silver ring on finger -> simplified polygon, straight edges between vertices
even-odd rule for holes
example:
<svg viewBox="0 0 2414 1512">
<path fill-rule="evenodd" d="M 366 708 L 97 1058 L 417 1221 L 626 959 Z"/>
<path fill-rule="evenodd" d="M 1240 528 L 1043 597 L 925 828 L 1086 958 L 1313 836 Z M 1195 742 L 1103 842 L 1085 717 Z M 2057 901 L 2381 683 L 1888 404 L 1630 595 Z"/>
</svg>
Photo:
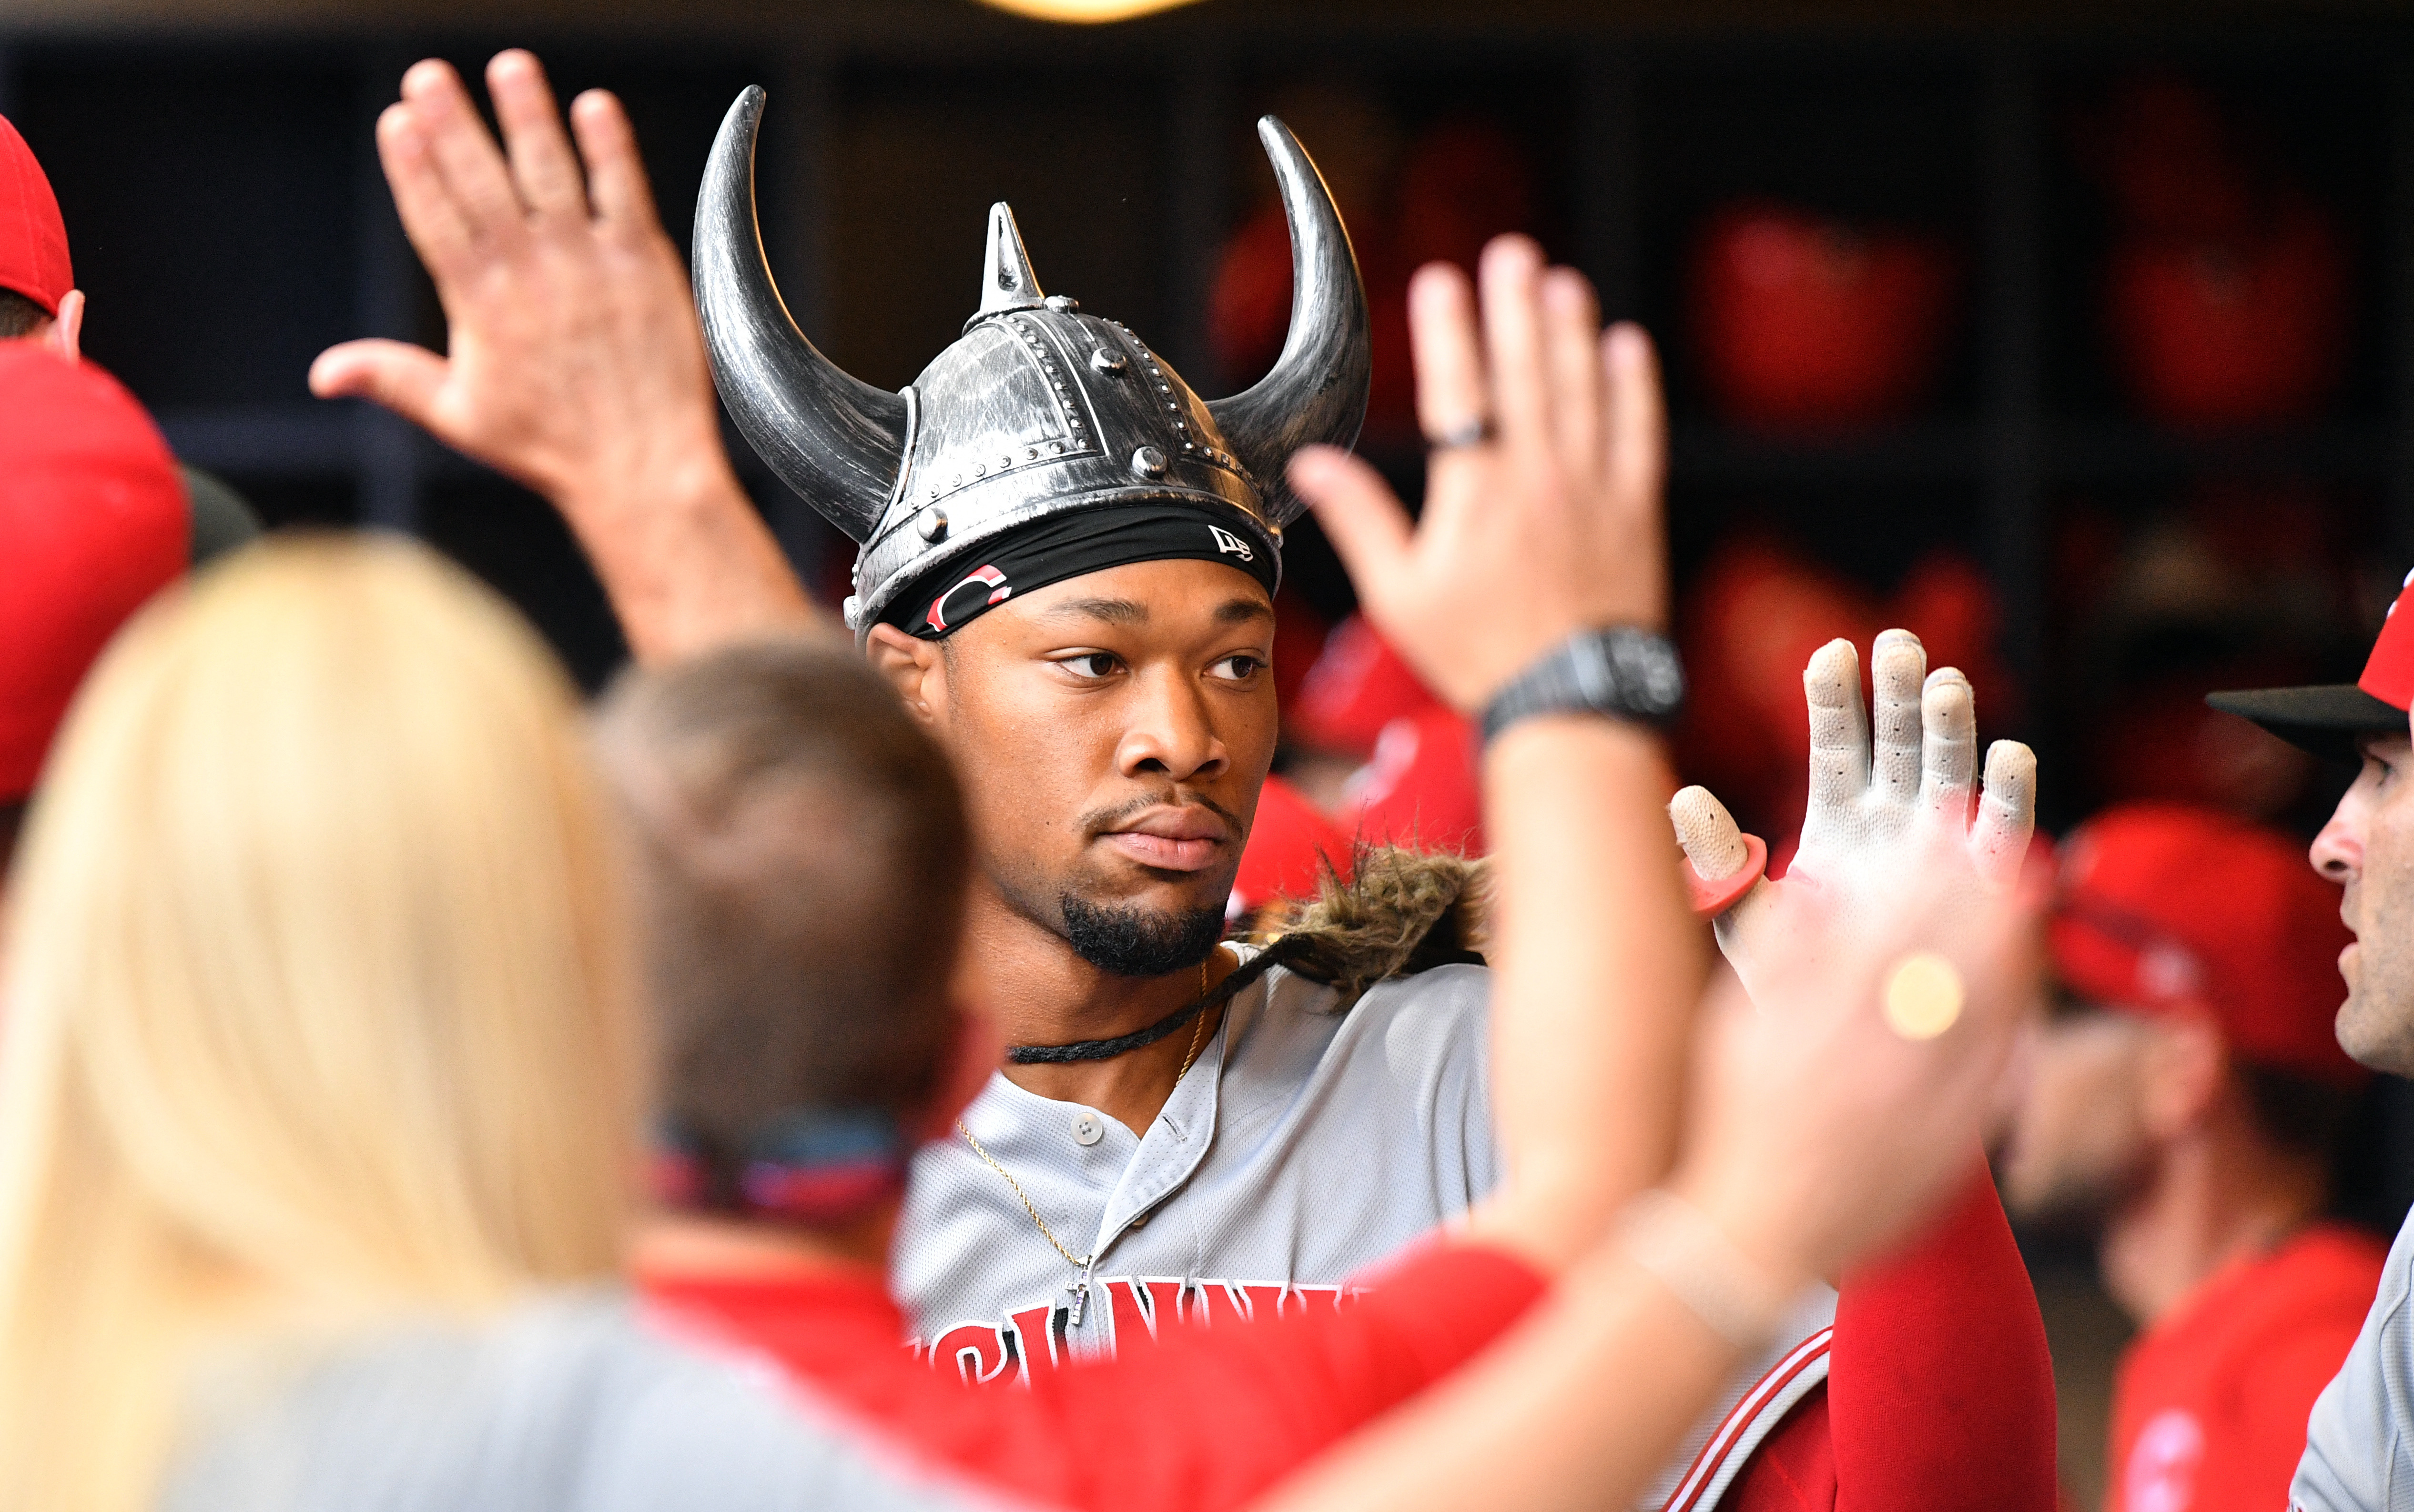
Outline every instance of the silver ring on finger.
<svg viewBox="0 0 2414 1512">
<path fill-rule="evenodd" d="M 1475 413 L 1446 427 L 1437 433 L 1428 433 L 1426 438 L 1431 452 L 1436 453 L 1463 450 L 1488 443 L 1495 438 L 1495 429 L 1489 417 Z"/>
</svg>

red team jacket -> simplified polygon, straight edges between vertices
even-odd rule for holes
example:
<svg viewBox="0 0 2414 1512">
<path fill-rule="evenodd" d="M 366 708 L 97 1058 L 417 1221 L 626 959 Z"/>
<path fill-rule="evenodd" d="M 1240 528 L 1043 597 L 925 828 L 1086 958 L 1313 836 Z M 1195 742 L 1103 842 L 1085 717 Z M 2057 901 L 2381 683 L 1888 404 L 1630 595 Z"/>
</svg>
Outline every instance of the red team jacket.
<svg viewBox="0 0 2414 1512">
<path fill-rule="evenodd" d="M 868 1273 L 742 1279 L 641 1275 L 643 1292 L 677 1326 L 701 1328 L 769 1355 L 817 1396 L 876 1424 L 893 1440 L 997 1487 L 1061 1507 L 1153 1512 L 1219 1512 L 1237 1507 L 1359 1426 L 1469 1359 L 1543 1295 L 1544 1282 L 1514 1258 L 1470 1245 L 1432 1245 L 1389 1267 L 1341 1306 L 1325 1299 L 1238 1327 L 1162 1329 L 1153 1346 L 1031 1372 L 1027 1386 L 969 1386 L 899 1345 L 910 1330 L 878 1278 Z M 1948 1217 L 1903 1255 L 1845 1280 L 1831 1348 L 1830 1377 L 1766 1441 L 1721 1505 L 1728 1512 L 2049 1512 L 2054 1497 L 2052 1384 L 2038 1310 L 1990 1183 L 1981 1178 Z"/>
<path fill-rule="evenodd" d="M 2288 1505 L 2289 1484 L 2305 1445 L 2309 1415 L 2316 1398 L 2341 1368 L 2373 1303 L 2387 1251 L 2379 1239 L 2343 1225 L 2317 1223 L 2268 1253 L 2235 1263 L 2213 1277 L 2132 1343 L 2118 1367 L 2112 1414 L 2107 1512 L 2268 1512 Z"/>
</svg>

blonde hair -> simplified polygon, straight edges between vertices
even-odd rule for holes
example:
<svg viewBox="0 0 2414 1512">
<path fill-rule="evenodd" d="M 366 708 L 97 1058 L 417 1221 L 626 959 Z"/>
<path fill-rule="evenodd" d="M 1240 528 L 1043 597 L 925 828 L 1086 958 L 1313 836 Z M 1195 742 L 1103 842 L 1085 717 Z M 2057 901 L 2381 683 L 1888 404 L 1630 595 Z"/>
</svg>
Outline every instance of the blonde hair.
<svg viewBox="0 0 2414 1512">
<path fill-rule="evenodd" d="M 0 987 L 0 1506 L 15 1512 L 129 1512 L 155 1500 L 200 1352 L 237 1341 L 360 1326 L 404 1310 L 483 1310 L 529 1283 L 591 1278 L 617 1267 L 632 1187 L 642 1088 L 620 875 L 569 688 L 545 648 L 497 597 L 423 549 L 394 539 L 329 539 L 260 545 L 140 616 L 103 659 L 69 716 L 17 857 Z"/>
</svg>

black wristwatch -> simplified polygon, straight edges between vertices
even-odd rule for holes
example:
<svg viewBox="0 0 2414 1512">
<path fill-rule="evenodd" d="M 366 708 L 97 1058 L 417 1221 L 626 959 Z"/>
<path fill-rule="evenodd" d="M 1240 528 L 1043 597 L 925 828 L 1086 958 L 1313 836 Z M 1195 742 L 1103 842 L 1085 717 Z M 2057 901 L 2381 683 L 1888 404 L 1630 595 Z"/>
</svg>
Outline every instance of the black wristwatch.
<svg viewBox="0 0 2414 1512">
<path fill-rule="evenodd" d="M 1590 713 L 1661 728 L 1674 720 L 1684 704 L 1685 682 L 1676 647 L 1663 634 L 1627 627 L 1580 632 L 1524 670 L 1491 699 L 1482 714 L 1482 736 L 1487 745 L 1512 723 L 1534 715 L 1565 712 Z"/>
</svg>

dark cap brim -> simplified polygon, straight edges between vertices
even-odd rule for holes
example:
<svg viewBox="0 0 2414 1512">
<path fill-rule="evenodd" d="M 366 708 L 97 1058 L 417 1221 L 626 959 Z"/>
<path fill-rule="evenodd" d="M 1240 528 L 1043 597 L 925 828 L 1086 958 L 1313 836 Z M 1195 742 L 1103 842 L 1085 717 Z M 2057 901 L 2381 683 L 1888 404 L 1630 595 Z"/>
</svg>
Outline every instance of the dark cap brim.
<svg viewBox="0 0 2414 1512">
<path fill-rule="evenodd" d="M 2352 764 L 2361 759 L 2355 743 L 2358 735 L 2409 733 L 2409 715 L 2353 684 L 2213 692 L 2205 700 L 2213 708 L 2245 718 L 2278 737 L 2317 756 Z"/>
</svg>

